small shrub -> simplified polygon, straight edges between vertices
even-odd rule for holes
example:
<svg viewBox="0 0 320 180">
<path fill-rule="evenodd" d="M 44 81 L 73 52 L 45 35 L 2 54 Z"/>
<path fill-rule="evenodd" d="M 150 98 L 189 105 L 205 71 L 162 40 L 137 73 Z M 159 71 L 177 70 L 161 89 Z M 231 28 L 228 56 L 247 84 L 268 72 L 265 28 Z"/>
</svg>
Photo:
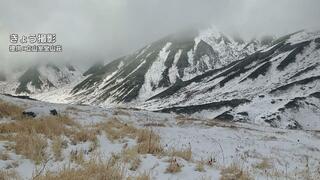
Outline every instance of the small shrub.
<svg viewBox="0 0 320 180">
<path fill-rule="evenodd" d="M 92 152 L 98 148 L 99 146 L 99 142 L 97 138 L 95 138 L 94 141 L 91 142 L 88 152 Z"/>
<path fill-rule="evenodd" d="M 84 159 L 84 154 L 82 150 L 78 151 L 78 150 L 74 151 L 71 151 L 70 156 L 70 161 L 78 164 L 83 164 L 85 162 Z"/>
<path fill-rule="evenodd" d="M 141 162 L 137 149 L 137 147 L 133 147 L 131 148 L 127 148 L 122 151 L 121 155 L 120 155 L 124 163 L 129 163 L 129 170 L 134 171 L 136 171 L 139 167 Z"/>
<path fill-rule="evenodd" d="M 139 167 L 141 163 L 141 161 L 139 157 L 137 157 L 133 158 L 130 162 L 130 165 L 129 170 L 134 171 L 136 171 Z"/>
<path fill-rule="evenodd" d="M 152 131 L 153 130 L 146 129 L 143 129 L 139 130 L 137 139 L 138 147 L 138 153 L 141 154 L 159 154 L 163 153 L 163 149 L 160 143 L 160 136 Z"/>
<path fill-rule="evenodd" d="M 170 161 L 170 163 L 166 170 L 166 173 L 177 173 L 181 171 L 181 165 L 177 162 L 176 158 L 171 158 Z"/>
<path fill-rule="evenodd" d="M 199 172 L 205 172 L 204 163 L 204 162 L 199 161 L 196 165 L 195 170 Z"/>
</svg>

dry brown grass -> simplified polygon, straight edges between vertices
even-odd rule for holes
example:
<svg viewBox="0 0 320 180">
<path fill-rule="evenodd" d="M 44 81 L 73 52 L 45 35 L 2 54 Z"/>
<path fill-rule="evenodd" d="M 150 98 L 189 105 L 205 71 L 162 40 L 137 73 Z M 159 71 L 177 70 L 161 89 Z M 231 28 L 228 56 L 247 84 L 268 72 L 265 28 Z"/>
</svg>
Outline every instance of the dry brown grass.
<svg viewBox="0 0 320 180">
<path fill-rule="evenodd" d="M 30 119 L 24 118 L 20 120 L 7 123 L 0 124 L 0 132 L 2 135 L 1 139 L 15 142 L 15 144 L 12 148 L 19 154 L 25 155 L 28 158 L 33 160 L 37 163 L 41 162 L 44 157 L 43 151 L 47 145 L 46 138 L 52 139 L 52 151 L 54 155 L 55 160 L 61 160 L 61 152 L 64 145 L 65 149 L 68 143 L 63 141 L 60 137 L 65 136 L 69 138 L 74 145 L 80 142 L 84 142 L 91 141 L 92 144 L 90 152 L 96 148 L 98 144 L 97 136 L 98 132 L 94 129 L 85 129 L 69 117 L 65 116 L 51 116 L 49 117 L 43 117 L 34 119 Z M 36 149 L 32 153 L 32 148 Z"/>
<path fill-rule="evenodd" d="M 129 180 L 151 180 L 151 176 L 149 172 L 142 172 L 144 173 L 140 173 L 139 175 L 132 177 L 131 176 L 126 179 Z"/>
<path fill-rule="evenodd" d="M 172 174 L 177 173 L 181 171 L 182 164 L 181 166 L 177 161 L 176 158 L 171 158 L 169 164 L 169 165 L 166 169 L 166 173 L 174 173 Z"/>
<path fill-rule="evenodd" d="M 120 122 L 118 119 L 114 118 L 106 122 L 104 122 L 97 125 L 98 129 L 105 131 L 109 140 L 113 141 L 125 138 L 126 137 L 131 138 L 135 138 L 137 133 L 138 129 L 133 126 L 129 124 Z"/>
<path fill-rule="evenodd" d="M 98 159 L 94 159 L 90 161 L 83 163 L 81 168 L 75 168 L 67 167 L 61 170 L 60 172 L 56 173 L 52 172 L 48 172 L 44 175 L 38 177 L 34 180 L 87 180 L 91 179 L 104 180 L 121 180 L 125 179 L 125 173 L 123 169 L 119 164 L 115 164 L 112 160 L 106 162 Z"/>
<path fill-rule="evenodd" d="M 138 153 L 143 154 L 154 154 L 154 155 L 163 153 L 163 148 L 161 145 L 160 140 L 160 136 L 157 134 L 151 129 L 142 129 L 140 130 L 139 130 L 137 138 L 138 148 Z"/>
<path fill-rule="evenodd" d="M 21 178 L 16 171 L 12 170 L 0 170 L 0 180 L 20 180 Z"/>
<path fill-rule="evenodd" d="M 195 169 L 195 171 L 201 172 L 205 172 L 205 162 L 201 161 L 197 162 Z"/>
<path fill-rule="evenodd" d="M 0 151 L 0 160 L 6 161 L 10 159 L 10 157 L 7 151 Z"/>
<path fill-rule="evenodd" d="M 39 119 L 25 119 L 8 123 L 4 123 L 0 124 L 0 133 L 30 133 L 34 131 L 35 133 L 42 134 L 51 139 L 58 136 L 65 135 L 69 136 L 72 134 L 72 130 L 66 126 L 79 126 L 74 121 L 66 116 L 51 116 L 49 117 L 43 117 Z"/>
<path fill-rule="evenodd" d="M 100 145 L 98 140 L 96 137 L 95 140 L 91 142 L 90 146 L 89 147 L 88 152 L 92 152 L 96 150 L 99 146 Z"/>
<path fill-rule="evenodd" d="M 4 102 L 0 100 L 0 118 L 7 117 L 11 117 L 13 119 L 21 119 L 23 117 L 22 112 L 25 111 L 21 108 L 15 105 L 8 103 Z"/>
<path fill-rule="evenodd" d="M 59 136 L 55 137 L 54 137 L 52 141 L 52 150 L 55 160 L 58 161 L 62 160 L 62 156 L 63 142 L 62 138 Z"/>
<path fill-rule="evenodd" d="M 83 164 L 85 161 L 84 157 L 84 153 L 83 150 L 78 150 L 74 151 L 71 151 L 70 156 L 70 161 L 78 164 Z"/>
<path fill-rule="evenodd" d="M 77 126 L 77 124 L 71 119 L 65 116 L 54 116 L 52 117 L 45 117 L 37 119 L 32 119 L 24 118 L 13 122 L 0 124 L 0 133 L 8 135 L 3 137 L 3 139 L 9 141 L 14 142 L 12 149 L 18 154 L 24 155 L 27 158 L 35 161 L 37 165 L 47 158 L 46 157 L 45 150 L 47 146 L 47 138 L 53 139 L 53 151 L 56 158 L 59 158 L 61 152 L 59 152 L 61 148 L 56 138 L 64 135 L 71 136 L 73 133 L 69 126 Z"/>
<path fill-rule="evenodd" d="M 126 138 L 137 139 L 137 150 L 139 154 L 159 154 L 163 152 L 163 149 L 160 143 L 160 136 L 157 134 L 151 129 L 139 129 L 129 124 L 120 122 L 118 119 L 114 118 L 105 123 L 102 123 L 96 126 L 100 129 L 106 132 L 108 139 L 112 141 L 119 140 Z"/>
<path fill-rule="evenodd" d="M 15 142 L 14 148 L 17 154 L 19 154 L 23 155 L 29 159 L 33 160 L 36 164 L 40 164 L 42 162 L 46 159 L 46 155 L 45 151 L 47 146 L 47 140 L 42 136 L 34 132 L 30 132 L 32 133 L 20 133 L 15 136 L 11 139 Z"/>
<path fill-rule="evenodd" d="M 236 163 L 232 163 L 230 166 L 223 168 L 222 168 L 220 173 L 221 175 L 220 180 L 252 180 L 251 176 L 238 165 Z"/>
<path fill-rule="evenodd" d="M 190 161 L 192 158 L 192 151 L 191 146 L 190 144 L 188 148 L 181 149 L 177 149 L 173 148 L 173 149 L 169 151 L 169 155 L 171 156 L 178 157 L 185 159 L 186 161 Z"/>
<path fill-rule="evenodd" d="M 86 129 L 82 128 L 78 130 L 74 130 L 73 135 L 72 133 L 71 137 L 72 144 L 77 144 L 79 142 L 88 142 L 86 141 L 96 142 L 97 140 L 98 131 L 93 129 Z"/>
<path fill-rule="evenodd" d="M 256 168 L 262 170 L 271 169 L 272 167 L 272 165 L 267 158 L 263 158 L 261 162 L 260 162 L 253 166 Z"/>
<path fill-rule="evenodd" d="M 129 164 L 129 170 L 134 171 L 136 171 L 139 167 L 141 163 L 140 155 L 139 154 L 136 145 L 135 147 L 127 148 L 123 149 L 120 156 L 123 162 Z"/>
</svg>

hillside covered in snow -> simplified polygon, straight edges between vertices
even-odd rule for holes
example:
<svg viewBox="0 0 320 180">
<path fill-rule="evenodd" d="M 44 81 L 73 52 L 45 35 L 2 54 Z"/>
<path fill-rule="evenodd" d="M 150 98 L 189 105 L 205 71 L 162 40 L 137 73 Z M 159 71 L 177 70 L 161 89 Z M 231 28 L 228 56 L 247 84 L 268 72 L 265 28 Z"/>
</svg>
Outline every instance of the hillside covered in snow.
<svg viewBox="0 0 320 180">
<path fill-rule="evenodd" d="M 131 55 L 120 58 L 106 65 L 99 69 L 73 89 L 72 93 L 77 97 L 77 101 L 93 104 L 102 104 L 127 102 L 143 102 L 156 95 L 183 81 L 187 81 L 211 70 L 221 68 L 236 60 L 241 59 L 255 52 L 263 46 L 261 42 L 257 40 L 246 42 L 238 38 L 233 38 L 222 33 L 213 28 L 205 31 L 187 31 L 171 35 L 149 45 Z"/>
<path fill-rule="evenodd" d="M 320 106 L 319 93 L 320 32 L 301 31 L 264 43 L 257 41 L 246 42 L 234 39 L 215 30 L 210 29 L 199 34 L 186 33 L 175 36 L 170 36 L 152 44 L 132 55 L 118 59 L 102 67 L 72 89 L 73 101 L 80 103 L 100 105 L 106 107 L 119 104 L 129 107 L 165 112 L 172 112 L 191 115 L 201 118 L 216 118 L 229 121 L 238 121 L 269 125 L 275 127 L 295 129 L 319 129 Z"/>
<path fill-rule="evenodd" d="M 67 95 L 74 85 L 84 79 L 83 69 L 73 65 L 61 63 L 62 64 L 46 63 L 42 63 L 40 64 L 31 64 L 28 66 L 24 66 L 17 68 L 12 68 L 10 72 L 0 74 L 0 93 L 6 94 L 25 95 L 33 96 L 40 100 L 41 95 L 47 93 L 52 93 L 56 91 L 60 91 L 59 96 Z"/>
</svg>

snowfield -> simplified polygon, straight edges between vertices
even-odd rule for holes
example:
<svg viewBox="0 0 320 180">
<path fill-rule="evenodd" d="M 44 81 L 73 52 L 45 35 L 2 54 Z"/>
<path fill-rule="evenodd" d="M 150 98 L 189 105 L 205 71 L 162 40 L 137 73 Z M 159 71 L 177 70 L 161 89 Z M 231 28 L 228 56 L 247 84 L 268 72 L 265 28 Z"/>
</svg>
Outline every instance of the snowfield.
<svg viewBox="0 0 320 180">
<path fill-rule="evenodd" d="M 267 126 L 242 123 L 231 123 L 224 121 L 196 118 L 166 113 L 157 113 L 120 108 L 106 109 L 94 106 L 87 106 L 60 104 L 55 104 L 38 101 L 27 100 L 0 95 L 0 103 L 9 103 L 22 108 L 27 112 L 33 112 L 38 116 L 31 121 L 36 121 L 42 117 L 51 117 L 49 110 L 55 109 L 61 115 L 66 115 L 87 130 L 100 123 L 107 123 L 116 119 L 126 127 L 132 126 L 138 129 L 146 129 L 160 136 L 161 153 L 140 153 L 133 155 L 140 160 L 134 169 L 129 162 L 121 161 L 127 154 L 125 152 L 139 143 L 138 139 L 128 136 L 114 140 L 110 138 L 108 131 L 95 134 L 97 140 L 96 148 L 92 149 L 92 141 L 72 143 L 65 134 L 61 136 L 67 141 L 62 149 L 61 158 L 57 161 L 52 150 L 53 141 L 47 138 L 47 144 L 45 148 L 46 160 L 38 163 L 19 153 L 14 149 L 14 143 L 4 138 L 6 134 L 4 124 L 21 121 L 1 114 L 4 109 L 0 109 L 0 175 L 6 178 L 5 174 L 9 172 L 16 172 L 21 179 L 40 179 L 48 173 L 58 173 L 66 167 L 78 169 L 85 166 L 85 162 L 98 156 L 104 161 L 117 155 L 124 173 L 123 179 L 129 177 L 133 179 L 141 174 L 147 174 L 148 179 L 230 179 L 234 178 L 239 179 L 318 179 L 320 175 L 320 130 L 293 130 L 273 128 Z M 74 152 L 85 152 L 81 155 L 83 160 L 75 159 Z M 178 165 L 177 171 L 168 170 L 170 165 Z M 180 151 L 188 152 L 189 156 L 179 155 Z M 175 149 L 177 154 L 167 153 Z"/>
</svg>

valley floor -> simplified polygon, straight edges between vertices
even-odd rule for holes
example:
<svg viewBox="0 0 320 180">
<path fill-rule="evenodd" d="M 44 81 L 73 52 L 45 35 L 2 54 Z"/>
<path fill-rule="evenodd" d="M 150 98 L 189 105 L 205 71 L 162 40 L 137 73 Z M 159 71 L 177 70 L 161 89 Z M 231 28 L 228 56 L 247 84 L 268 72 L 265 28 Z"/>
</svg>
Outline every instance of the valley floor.
<svg viewBox="0 0 320 180">
<path fill-rule="evenodd" d="M 44 102 L 19 99 L 0 95 L 0 179 L 142 179 L 200 179 L 220 179 L 224 180 L 233 179 L 318 179 L 320 175 L 320 131 L 287 130 L 242 123 L 231 123 L 214 120 L 196 119 L 179 115 L 156 113 L 117 108 L 107 109 L 89 106 L 54 104 Z M 33 112 L 38 116 L 36 118 L 21 116 L 22 111 Z M 54 116 L 49 113 L 53 109 L 57 110 L 59 116 Z"/>
</svg>

